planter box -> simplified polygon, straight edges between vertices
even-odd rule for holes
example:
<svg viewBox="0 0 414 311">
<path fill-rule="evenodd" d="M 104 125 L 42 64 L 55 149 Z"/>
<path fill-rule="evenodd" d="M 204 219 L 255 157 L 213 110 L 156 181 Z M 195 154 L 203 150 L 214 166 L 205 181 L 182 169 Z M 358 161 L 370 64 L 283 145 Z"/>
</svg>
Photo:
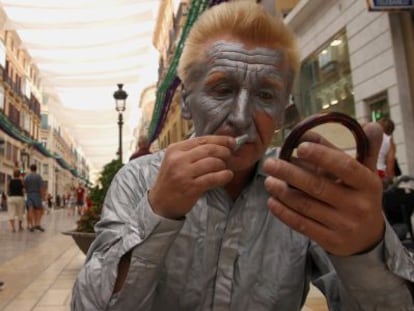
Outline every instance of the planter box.
<svg viewBox="0 0 414 311">
<path fill-rule="evenodd" d="M 86 255 L 91 244 L 95 238 L 95 233 L 82 232 L 74 231 L 65 231 L 67 232 L 62 232 L 62 234 L 71 236 L 81 251 Z"/>
</svg>

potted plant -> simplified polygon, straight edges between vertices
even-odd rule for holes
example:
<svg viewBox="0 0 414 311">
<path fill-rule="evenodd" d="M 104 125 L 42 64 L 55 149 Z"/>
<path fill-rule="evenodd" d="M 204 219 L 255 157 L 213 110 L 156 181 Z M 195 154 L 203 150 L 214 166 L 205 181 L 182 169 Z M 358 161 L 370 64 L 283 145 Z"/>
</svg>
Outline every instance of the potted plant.
<svg viewBox="0 0 414 311">
<path fill-rule="evenodd" d="M 113 160 L 105 165 L 98 180 L 98 185 L 90 189 L 88 196 L 91 206 L 87 208 L 87 209 L 77 222 L 77 226 L 74 230 L 63 232 L 63 234 L 70 235 L 74 240 L 80 249 L 86 254 L 95 237 L 94 226 L 99 221 L 106 193 L 110 185 L 112 180 L 115 175 L 123 165 L 119 160 Z"/>
</svg>

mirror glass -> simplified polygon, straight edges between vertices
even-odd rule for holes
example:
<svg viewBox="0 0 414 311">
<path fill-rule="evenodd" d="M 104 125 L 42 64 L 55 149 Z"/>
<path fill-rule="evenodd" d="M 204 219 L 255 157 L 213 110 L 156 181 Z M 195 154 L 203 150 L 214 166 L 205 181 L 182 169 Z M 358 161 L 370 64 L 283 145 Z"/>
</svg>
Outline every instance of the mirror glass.
<svg viewBox="0 0 414 311">
<path fill-rule="evenodd" d="M 355 119 L 352 118 L 345 114 L 337 112 L 330 112 L 313 115 L 301 121 L 293 127 L 291 131 L 287 135 L 283 142 L 280 154 L 280 158 L 287 160 L 289 160 L 291 155 L 295 155 L 295 149 L 300 142 L 304 140 L 313 141 L 318 141 L 310 137 L 320 135 L 327 141 L 336 148 L 340 149 L 361 161 L 365 158 L 368 152 L 368 140 L 362 128 Z M 314 134 L 309 134 L 311 132 Z"/>
<path fill-rule="evenodd" d="M 347 128 L 341 124 L 337 123 L 326 123 L 317 126 L 308 131 L 314 132 L 320 135 L 325 139 L 338 148 L 355 157 L 356 155 L 356 142 L 354 137 L 351 131 Z"/>
</svg>

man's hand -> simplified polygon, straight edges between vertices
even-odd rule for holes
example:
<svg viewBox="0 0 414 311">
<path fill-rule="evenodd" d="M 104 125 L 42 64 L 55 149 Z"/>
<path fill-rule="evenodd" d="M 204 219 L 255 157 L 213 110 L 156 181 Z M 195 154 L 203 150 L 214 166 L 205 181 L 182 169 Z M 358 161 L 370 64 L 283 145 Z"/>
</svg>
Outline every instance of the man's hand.
<svg viewBox="0 0 414 311">
<path fill-rule="evenodd" d="M 235 142 L 234 138 L 226 136 L 202 136 L 176 143 L 169 146 L 166 151 L 165 156 L 160 168 L 155 184 L 149 192 L 149 200 L 154 212 L 164 217 L 174 219 L 179 219 L 189 212 L 198 199 L 202 196 L 204 192 L 210 189 L 227 184 L 233 177 L 233 172 L 228 169 L 226 162 L 230 157 L 235 146 Z"/>
<path fill-rule="evenodd" d="M 322 143 L 306 142 L 299 145 L 297 152 L 298 159 L 290 163 L 277 159 L 268 159 L 264 165 L 264 171 L 270 175 L 265 182 L 265 186 L 271 195 L 268 202 L 269 209 L 275 216 L 295 230 L 307 236 L 318 243 L 328 252 L 335 255 L 345 256 L 367 251 L 375 246 L 383 237 L 385 224 L 382 212 L 382 184 L 376 172 L 376 166 L 377 156 L 382 137 L 382 129 L 376 124 L 368 124 L 364 129 L 370 143 L 369 155 L 363 164 L 342 151 Z M 328 174 L 320 174 L 321 170 Z"/>
</svg>

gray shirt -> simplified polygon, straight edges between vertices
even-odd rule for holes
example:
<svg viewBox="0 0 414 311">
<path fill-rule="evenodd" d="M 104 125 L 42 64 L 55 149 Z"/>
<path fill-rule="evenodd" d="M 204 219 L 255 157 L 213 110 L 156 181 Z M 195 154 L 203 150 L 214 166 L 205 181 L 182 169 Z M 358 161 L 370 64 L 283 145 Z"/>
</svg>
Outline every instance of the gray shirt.
<svg viewBox="0 0 414 311">
<path fill-rule="evenodd" d="M 387 223 L 384 240 L 374 250 L 361 255 L 341 258 L 327 255 L 321 248 L 306 237 L 290 229 L 270 213 L 266 205 L 268 195 L 263 186 L 265 176 L 259 167 L 253 179 L 234 203 L 222 188 L 210 190 L 201 198 L 183 220 L 178 221 L 166 219 L 154 214 L 148 202 L 147 192 L 153 184 L 164 154 L 162 152 L 129 162 L 116 176 L 107 194 L 101 221 L 96 226 L 97 237 L 88 253 L 86 262 L 79 275 L 73 289 L 72 310 L 181 310 L 255 310 L 276 310 L 289 311 L 300 310 L 306 298 L 311 280 L 327 297 L 330 310 L 414 310 L 412 297 L 409 288 L 414 280 L 414 257 L 403 247 Z M 122 289 L 116 294 L 112 294 L 117 274 L 118 262 L 123 255 L 132 250 L 129 272 Z"/>
<path fill-rule="evenodd" d="M 43 185 L 43 181 L 41 176 L 38 173 L 32 172 L 25 176 L 24 181 L 24 186 L 27 193 L 41 193 Z"/>
</svg>

